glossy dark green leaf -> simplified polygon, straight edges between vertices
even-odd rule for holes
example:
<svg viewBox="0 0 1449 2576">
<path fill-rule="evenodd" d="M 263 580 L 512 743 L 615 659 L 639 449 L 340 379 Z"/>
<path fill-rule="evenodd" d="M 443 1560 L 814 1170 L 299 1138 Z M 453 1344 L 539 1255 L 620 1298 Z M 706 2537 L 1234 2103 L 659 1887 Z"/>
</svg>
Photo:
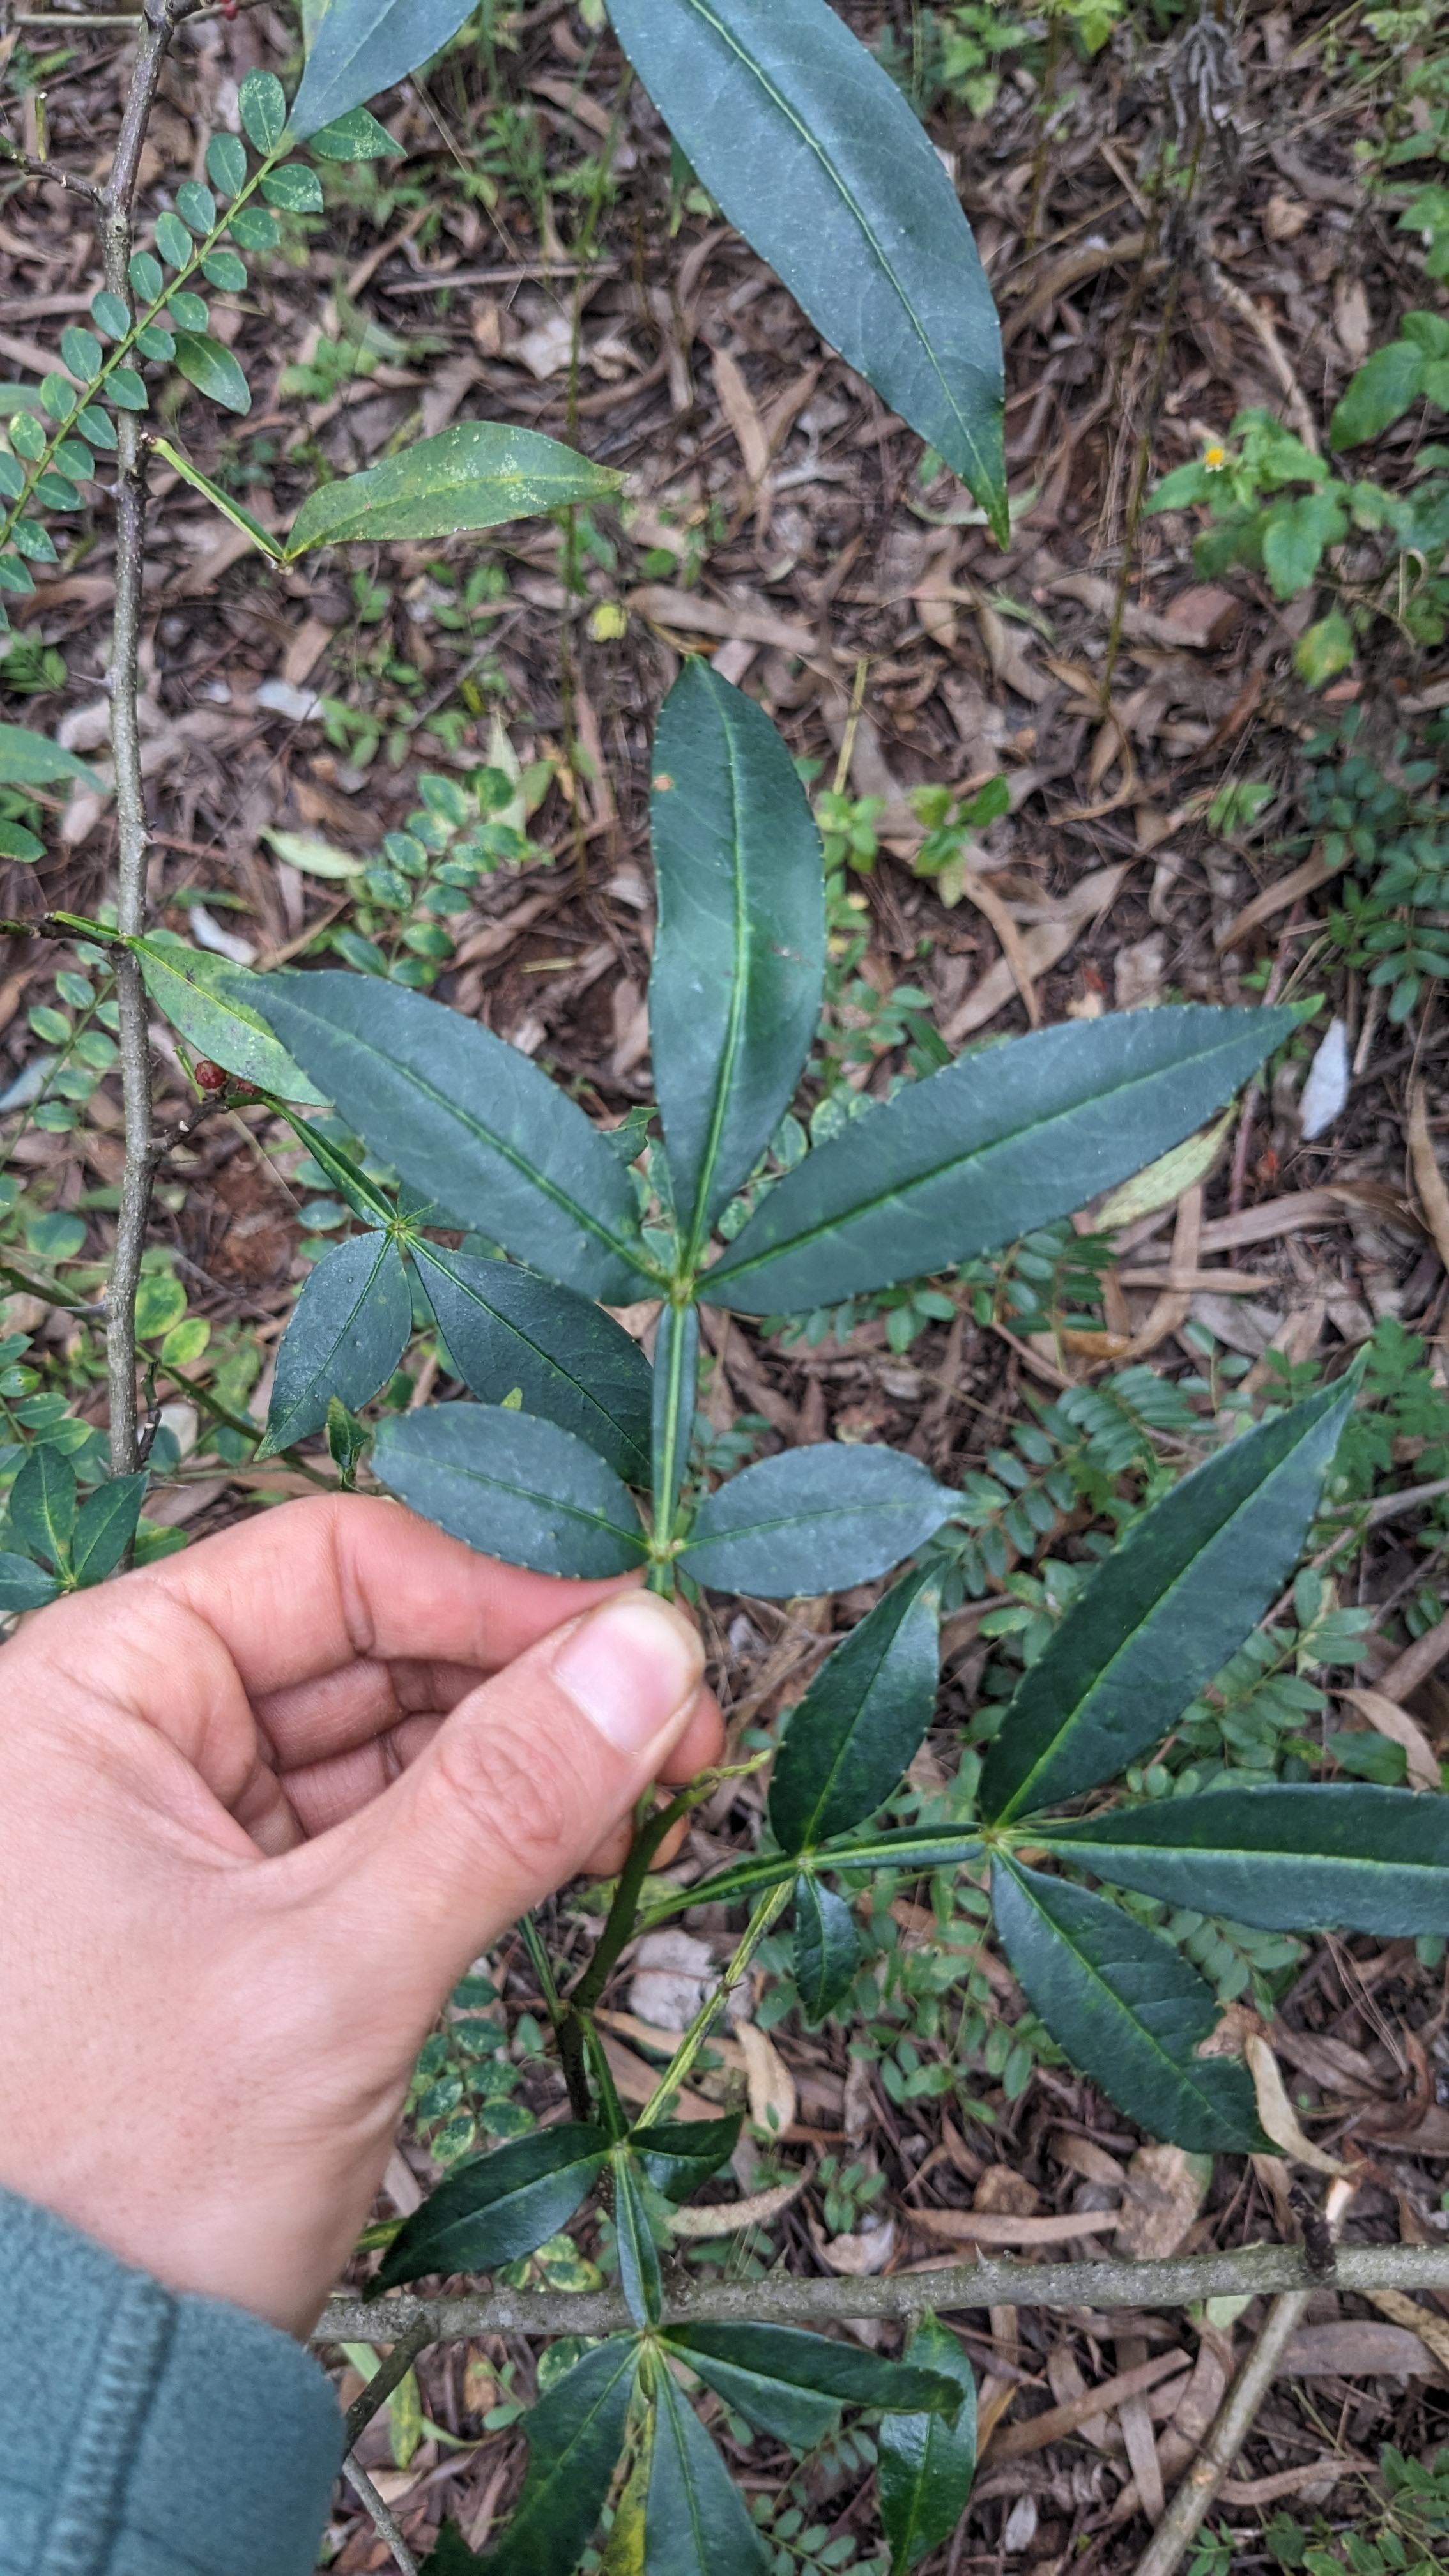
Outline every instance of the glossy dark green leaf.
<svg viewBox="0 0 1449 2576">
<path fill-rule="evenodd" d="M 651 1492 L 653 1528 L 673 1534 L 694 1421 L 699 1337 L 698 1309 L 692 1302 L 683 1308 L 669 1301 L 660 1314 L 654 1353 Z"/>
<path fill-rule="evenodd" d="M 804 790 L 783 741 L 759 706 L 697 657 L 688 661 L 664 704 L 654 738 L 651 808 L 658 919 L 649 1001 L 654 1078 L 665 1131 L 680 1232 L 697 1259 L 715 1217 L 754 1167 L 790 1104 L 817 1028 L 824 966 L 825 926 L 821 845 Z"/>
<path fill-rule="evenodd" d="M 275 169 L 262 180 L 261 193 L 269 205 L 284 212 L 313 213 L 322 211 L 323 200 L 320 182 L 315 171 L 304 164 L 292 162 Z"/>
<path fill-rule="evenodd" d="M 306 139 L 392 86 L 441 50 L 471 12 L 465 0 L 382 0 L 332 0 L 317 16 L 303 79 L 292 106 L 291 127 L 298 139 Z"/>
<path fill-rule="evenodd" d="M 974 2476 L 976 2453 L 976 2401 L 973 2374 L 960 2342 L 934 2315 L 923 2315 L 907 2348 L 907 2358 L 957 2381 L 963 2398 L 954 2424 L 937 2414 L 887 2415 L 878 2434 L 878 2491 L 882 2525 L 891 2550 L 891 2576 L 905 2576 L 920 2560 L 952 2537 L 966 2508 Z"/>
<path fill-rule="evenodd" d="M 380 1480 L 418 1512 L 482 1552 L 543 1572 L 591 1578 L 621 1573 L 641 1563 L 647 1550 L 642 1528 L 627 1491 L 603 1461 L 568 1431 L 515 1410 L 451 1402 L 384 1419 L 374 1445 L 373 1467 Z"/>
<path fill-rule="evenodd" d="M 1296 1563 L 1356 1388 L 1339 1382 L 1228 1443 L 1146 1513 L 1065 1616 L 1016 1692 L 986 1763 L 981 1792 L 982 1813 L 999 1822 L 1063 1802 L 1111 1777 L 1166 1730 L 1233 1654 L 1277 1593 Z"/>
<path fill-rule="evenodd" d="M 667 2367 L 655 2373 L 656 2411 L 646 2514 L 644 2576 L 764 2576 L 767 2564 L 762 2543 L 742 2498 L 711 2439 Z"/>
<path fill-rule="evenodd" d="M 269 71 L 254 69 L 247 72 L 240 85 L 238 104 L 243 130 L 256 151 L 263 156 L 271 154 L 280 143 L 287 124 L 287 101 L 280 81 Z"/>
<path fill-rule="evenodd" d="M 933 2369 L 889 2360 L 853 2345 L 785 2326 L 711 2323 L 668 2329 L 668 2339 L 703 2380 L 758 2425 L 805 2449 L 824 2436 L 841 2404 L 900 2411 L 942 2411 L 954 2421 L 963 2395 L 958 2382 Z"/>
<path fill-rule="evenodd" d="M 239 363 L 227 348 L 208 336 L 182 332 L 176 335 L 175 357 L 178 369 L 188 381 L 215 403 L 242 416 L 251 410 L 251 393 Z"/>
<path fill-rule="evenodd" d="M 728 2162 L 738 2141 L 743 2115 L 736 2113 L 714 2121 L 661 2123 L 631 2132 L 629 2144 L 650 2182 L 670 2200 L 681 2201 Z"/>
<path fill-rule="evenodd" d="M 547 1273 L 594 1297 L 621 1304 L 648 1290 L 631 1256 L 635 1217 L 627 1172 L 600 1133 L 527 1057 L 456 1011 L 396 984 L 352 973 L 329 971 L 258 978 L 258 1007 L 375 1154 L 401 1171 L 414 1188 Z"/>
<path fill-rule="evenodd" d="M 825 1661 L 791 1715 L 784 1744 L 775 1761 L 769 1800 L 769 1823 L 782 1850 L 799 1852 L 850 1829 L 875 1812 L 897 1785 L 929 1726 L 939 1677 L 940 1572 L 919 1568 L 888 1592 Z"/>
<path fill-rule="evenodd" d="M 409 1338 L 413 1316 L 407 1276 L 396 1244 L 381 1230 L 352 1236 L 325 1253 L 305 1282 L 279 1350 L 265 1436 L 256 1454 L 263 1459 L 324 1426 L 332 1397 L 354 1410 L 371 1399 L 390 1380 Z"/>
<path fill-rule="evenodd" d="M 88 1496 L 78 1512 L 71 1542 L 71 1569 L 78 1587 L 97 1585 L 116 1569 L 133 1540 L 149 1473 L 144 1469 L 130 1474 L 110 1477 Z"/>
<path fill-rule="evenodd" d="M 647 1488 L 650 1471 L 651 1370 L 637 1343 L 599 1305 L 521 1268 L 418 1240 L 413 1255 L 455 1368 L 474 1394 L 496 1404 L 518 1387 L 525 1412 L 560 1425 L 582 1439 L 628 1483 Z"/>
<path fill-rule="evenodd" d="M 829 1441 L 794 1449 L 757 1463 L 718 1488 L 701 1506 L 679 1562 L 698 1582 L 770 1598 L 830 1592 L 872 1579 L 911 1553 L 946 1520 L 959 1497 L 938 1484 L 921 1462 L 888 1448 Z"/>
<path fill-rule="evenodd" d="M 611 2141 L 603 2130 L 586 2123 L 568 2122 L 537 2130 L 455 2168 L 398 2232 L 368 2290 L 368 2297 L 428 2273 L 489 2272 L 534 2250 L 567 2223 L 607 2161 Z"/>
<path fill-rule="evenodd" d="M 931 1272 L 1005 1243 L 1069 1211 L 1161 1156 L 1208 1119 L 1296 1024 L 1290 1010 L 1179 1006 L 1070 1022 L 961 1059 L 861 1117 L 786 1174 L 700 1285 L 704 1300 L 751 1314 L 797 1312 Z"/>
<path fill-rule="evenodd" d="M 0 1552 L 0 1614 L 14 1614 L 42 1606 L 57 1597 L 60 1587 L 54 1578 L 30 1559 L 12 1552 Z"/>
<path fill-rule="evenodd" d="M 403 155 L 405 150 L 366 108 L 359 107 L 311 134 L 309 140 L 312 153 L 325 159 L 343 161 L 361 161 Z"/>
<path fill-rule="evenodd" d="M 540 433 L 499 422 L 468 420 L 408 447 L 376 465 L 319 487 L 302 503 L 287 540 L 288 561 L 317 546 L 363 539 L 428 541 L 537 515 L 568 505 L 608 498 L 619 488 L 620 476 Z"/>
<path fill-rule="evenodd" d="M 10 1535 L 26 1553 L 63 1571 L 68 1567 L 70 1545 L 77 1519 L 77 1492 L 75 1472 L 68 1457 L 49 1444 L 38 1444 L 29 1450 L 11 1486 L 8 1510 Z"/>
<path fill-rule="evenodd" d="M 1042 1829 L 1040 1842 L 1103 1878 L 1165 1900 L 1263 1929 L 1300 1931 L 1344 1928 L 1391 1937 L 1449 1933 L 1449 1797 L 1366 1785 L 1271 1785 L 1181 1797 Z"/>
<path fill-rule="evenodd" d="M 1070 2061 L 1148 2134 L 1196 2152 L 1255 2152 L 1267 2145 L 1257 2121 L 1253 2084 L 1243 2064 L 1224 2058 L 1199 2058 L 1194 2052 L 1215 2026 L 1218 2011 L 1212 1991 L 1171 1942 L 1133 1920 L 1115 1905 L 1063 1880 L 998 1859 L 993 1868 L 994 1916 L 1008 1959 L 1033 2008 Z"/>
<path fill-rule="evenodd" d="M 246 184 L 248 163 L 245 147 L 238 137 L 227 133 L 218 133 L 211 137 L 206 147 L 205 166 L 213 187 L 224 200 L 236 197 Z"/>
<path fill-rule="evenodd" d="M 156 933 L 131 940 L 149 997 L 198 1054 L 283 1100 L 324 1107 L 328 1101 L 279 1043 L 261 1014 L 258 998 L 262 980 L 220 957 L 190 947 L 178 938 Z"/>
<path fill-rule="evenodd" d="M 518 2507 L 498 2549 L 484 2562 L 491 2576 L 563 2576 L 573 2570 L 601 2515 L 619 2461 L 637 2364 L 638 2345 L 622 2336 L 586 2352 L 529 2412 L 524 2425 L 529 2451 L 528 2473 Z"/>
<path fill-rule="evenodd" d="M 923 128 L 896 85 L 822 0 L 611 0 L 610 15 L 619 40 L 695 171 L 731 221 L 778 273 L 821 332 L 968 484 L 1003 544 L 1007 539 L 1000 338 L 990 292 L 952 184 Z"/>
<path fill-rule="evenodd" d="M 859 1961 L 859 1946 L 854 1917 L 848 1904 L 808 1873 L 797 1880 L 794 1904 L 794 1976 L 803 2019 L 812 2027 L 824 2020 L 850 1991 Z"/>
<path fill-rule="evenodd" d="M 631 2155 L 627 2152 L 616 2153 L 612 2161 L 614 2215 L 622 2294 L 633 2323 L 641 2329 L 658 2324 L 662 2311 L 662 2290 L 659 2257 Z"/>
</svg>

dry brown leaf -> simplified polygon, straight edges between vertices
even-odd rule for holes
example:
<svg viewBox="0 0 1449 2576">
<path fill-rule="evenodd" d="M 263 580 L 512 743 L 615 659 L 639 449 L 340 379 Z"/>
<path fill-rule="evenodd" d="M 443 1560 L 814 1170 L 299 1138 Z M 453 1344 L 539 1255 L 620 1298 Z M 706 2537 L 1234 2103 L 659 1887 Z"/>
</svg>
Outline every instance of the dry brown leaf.
<svg viewBox="0 0 1449 2576">
<path fill-rule="evenodd" d="M 1439 1762 L 1422 1727 L 1397 1701 L 1378 1689 L 1360 1687 L 1345 1689 L 1338 1695 L 1356 1709 L 1374 1731 L 1403 1747 L 1406 1755 L 1409 1785 L 1418 1790 L 1438 1790 L 1441 1784 Z"/>
<path fill-rule="evenodd" d="M 749 2022 L 739 2022 L 735 2035 L 746 2069 L 751 2122 L 771 2135 L 780 2136 L 796 2122 L 797 2097 L 794 2079 L 768 2035 Z"/>
<path fill-rule="evenodd" d="M 1432 2375 L 1435 2361 L 1421 2335 L 1394 2325 L 1382 2325 L 1363 2319 L 1344 2320 L 1301 2328 L 1289 2341 L 1279 2364 L 1279 2375 L 1294 2377 L 1328 2377 L 1356 2379 L 1380 2375 L 1408 2378 Z"/>
<path fill-rule="evenodd" d="M 1449 2373 L 1449 2322 L 1431 2313 L 1412 2298 L 1400 2292 L 1386 2290 L 1367 2293 L 1372 2304 L 1397 2325 L 1415 2334 L 1428 2348 L 1442 2369 Z"/>
<path fill-rule="evenodd" d="M 982 914 L 995 932 L 1018 992 L 1027 1010 L 1030 1026 L 1035 1029 L 1041 1025 L 1041 1014 L 1026 940 L 1007 905 L 986 880 L 971 870 L 962 876 L 961 892 Z"/>
<path fill-rule="evenodd" d="M 1093 2140 L 1081 2137 L 1070 2131 L 1057 2129 L 1051 2133 L 1051 2151 L 1057 2162 L 1086 2179 L 1103 2186 L 1121 2188 L 1125 2182 L 1125 2169 L 1118 2160 Z"/>
<path fill-rule="evenodd" d="M 1319 853 L 1314 854 L 1296 869 L 1267 887 L 1243 907 L 1216 938 L 1215 944 L 1220 952 L 1237 945 L 1264 922 L 1330 880 L 1351 859 L 1352 851 L 1345 845 L 1343 855 L 1330 862 Z"/>
<path fill-rule="evenodd" d="M 1038 923 L 1023 934 L 1023 952 L 1027 969 L 1033 981 L 1051 969 L 1069 951 L 1085 927 L 1112 902 L 1131 862 L 1125 862 L 1090 873 L 1078 883 L 1054 910 L 1055 917 Z M 964 1038 L 989 1021 L 1008 1003 L 1017 984 L 1010 964 L 1003 955 L 976 984 L 942 1029 L 943 1040 L 955 1050 Z"/>
<path fill-rule="evenodd" d="M 812 2240 L 823 2259 L 832 2271 L 849 2277 L 866 2278 L 883 2272 L 892 2260 L 895 2251 L 897 2231 L 894 2220 L 887 2218 L 866 2222 L 859 2231 L 828 2238 L 812 2217 L 808 2223 Z"/>
<path fill-rule="evenodd" d="M 778 649 L 793 657 L 807 660 L 816 650 L 815 636 L 808 628 L 786 621 L 763 605 L 727 604 L 662 584 L 645 584 L 628 593 L 627 605 L 646 620 L 685 633 L 699 633 L 724 638 L 735 637 Z"/>
<path fill-rule="evenodd" d="M 1039 2450 L 1074 2430 L 1178 2373 L 1187 2371 L 1188 2355 L 1179 2348 L 1160 2354 L 1136 2368 L 1106 2380 L 1083 2394 L 1022 2424 L 1006 2428 L 992 2445 L 992 2460 L 998 2463 Z"/>
<path fill-rule="evenodd" d="M 919 2208 L 912 2213 L 912 2224 L 943 2241 L 1001 2246 L 1058 2244 L 1114 2231 L 1118 2224 L 1117 2211 L 1050 2214 L 1032 2217 L 990 2211 Z"/>
<path fill-rule="evenodd" d="M 1401 1702 L 1428 1677 L 1449 1654 L 1449 1615 L 1411 1644 L 1379 1678 L 1378 1688 L 1386 1696 Z"/>
<path fill-rule="evenodd" d="M 1335 331 L 1345 355 L 1354 369 L 1363 364 L 1372 343 L 1372 322 L 1368 298 L 1362 279 L 1340 270 L 1334 282 L 1333 306 Z"/>
<path fill-rule="evenodd" d="M 1419 1200 L 1444 1267 L 1449 1272 L 1449 1193 L 1429 1128 L 1424 1085 L 1420 1079 L 1410 1089 L 1409 1143 L 1412 1172 Z"/>
<path fill-rule="evenodd" d="M 1306 2138 L 1290 2101 L 1272 2047 L 1260 2033 L 1249 2032 L 1244 2039 L 1244 2053 L 1254 2084 L 1259 2119 L 1265 2132 L 1283 2153 L 1331 2177 L 1344 2179 L 1351 2169 Z"/>
<path fill-rule="evenodd" d="M 746 499 L 758 486 L 768 471 L 771 443 L 746 381 L 736 361 L 724 349 L 715 349 L 713 356 L 714 380 L 722 411 L 739 448 L 745 470 Z"/>
<path fill-rule="evenodd" d="M 813 2162 L 788 2181 L 734 2202 L 676 2208 L 671 2215 L 671 2232 L 678 2238 L 699 2241 L 732 2235 L 754 2227 L 767 2225 L 796 2199 L 813 2176 Z"/>
<path fill-rule="evenodd" d="M 658 2072 L 632 2051 L 606 2033 L 600 2033 L 600 2041 L 618 2092 L 625 2101 L 641 2105 L 651 2101 L 658 2084 Z M 716 2120 L 720 2117 L 720 2105 L 686 2087 L 678 2092 L 677 2117 L 685 2121 Z"/>
<path fill-rule="evenodd" d="M 1129 2166 L 1114 2251 L 1125 2258 L 1164 2258 L 1176 2252 L 1201 2209 L 1212 2180 L 1213 2159 L 1169 2144 L 1150 2144 L 1136 2151 Z"/>
</svg>

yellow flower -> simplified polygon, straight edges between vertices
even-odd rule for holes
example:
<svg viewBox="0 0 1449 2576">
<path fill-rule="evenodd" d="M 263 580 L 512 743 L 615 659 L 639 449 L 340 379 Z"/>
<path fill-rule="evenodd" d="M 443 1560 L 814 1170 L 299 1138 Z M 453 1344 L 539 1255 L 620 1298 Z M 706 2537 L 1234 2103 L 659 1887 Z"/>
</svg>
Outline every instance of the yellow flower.
<svg viewBox="0 0 1449 2576">
<path fill-rule="evenodd" d="M 1221 444 L 1209 444 L 1204 453 L 1203 464 L 1208 471 L 1215 472 L 1222 470 L 1228 461 L 1227 451 Z"/>
</svg>

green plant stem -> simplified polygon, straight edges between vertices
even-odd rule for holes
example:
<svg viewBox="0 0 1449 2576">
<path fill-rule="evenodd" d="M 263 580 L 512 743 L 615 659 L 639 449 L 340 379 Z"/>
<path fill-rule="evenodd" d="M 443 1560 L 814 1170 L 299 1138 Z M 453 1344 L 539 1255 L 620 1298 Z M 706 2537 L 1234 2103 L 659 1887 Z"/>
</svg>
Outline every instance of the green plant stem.
<svg viewBox="0 0 1449 2576">
<path fill-rule="evenodd" d="M 592 1958 L 561 2007 L 556 2021 L 563 2067 L 575 2117 L 588 2118 L 592 2109 L 587 2078 L 587 2019 L 635 1928 L 643 1886 L 654 1857 L 674 1823 L 706 1792 L 697 1784 L 691 1784 L 661 1810 L 648 1810 L 647 1796 L 636 1815 L 634 1838 Z"/>
<path fill-rule="evenodd" d="M 1323 2286 L 1298 2246 L 1258 2245 L 1232 2252 L 1154 2260 L 1032 2264 L 1024 2260 L 935 2265 L 921 2272 L 867 2278 L 772 2275 L 759 2280 L 672 2283 L 665 2294 L 665 2323 L 738 2321 L 819 2325 L 850 2317 L 911 2318 L 928 2310 L 947 2314 L 1006 2306 L 1059 2310 L 1191 2308 L 1211 2297 L 1306 2293 Z M 370 2304 L 342 2296 L 329 2302 L 314 2333 L 314 2343 L 389 2339 L 425 2322 L 438 2342 L 498 2333 L 606 2335 L 630 2326 L 621 2294 L 489 2291 L 432 2300 L 399 2293 Z M 1367 2245 L 1339 2246 L 1331 2287 L 1357 2294 L 1384 2289 L 1449 2291 L 1449 2246 Z"/>
<path fill-rule="evenodd" d="M 758 1947 L 789 1899 L 790 1882 L 769 1889 L 757 1902 L 729 1964 L 689 2026 L 667 2070 L 639 2115 L 636 2127 L 648 2127 L 658 2120 L 664 2100 L 681 2086 L 693 2066 L 725 1996 L 745 1972 Z"/>
<path fill-rule="evenodd" d="M 561 2029 L 563 2009 L 552 1972 L 552 1967 L 531 1913 L 519 1918 L 518 1929 L 539 1983 L 541 1996 L 556 2034 Z"/>
</svg>

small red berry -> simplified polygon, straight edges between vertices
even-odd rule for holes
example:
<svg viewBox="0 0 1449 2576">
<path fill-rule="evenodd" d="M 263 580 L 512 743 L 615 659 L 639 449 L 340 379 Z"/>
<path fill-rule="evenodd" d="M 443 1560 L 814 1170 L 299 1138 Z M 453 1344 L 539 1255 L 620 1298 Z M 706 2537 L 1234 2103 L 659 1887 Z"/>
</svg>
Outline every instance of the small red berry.
<svg viewBox="0 0 1449 2576">
<path fill-rule="evenodd" d="M 216 1092 L 226 1088 L 228 1076 L 222 1068 L 209 1059 L 199 1059 L 195 1067 L 195 1080 L 200 1089 L 210 1092 Z"/>
</svg>

